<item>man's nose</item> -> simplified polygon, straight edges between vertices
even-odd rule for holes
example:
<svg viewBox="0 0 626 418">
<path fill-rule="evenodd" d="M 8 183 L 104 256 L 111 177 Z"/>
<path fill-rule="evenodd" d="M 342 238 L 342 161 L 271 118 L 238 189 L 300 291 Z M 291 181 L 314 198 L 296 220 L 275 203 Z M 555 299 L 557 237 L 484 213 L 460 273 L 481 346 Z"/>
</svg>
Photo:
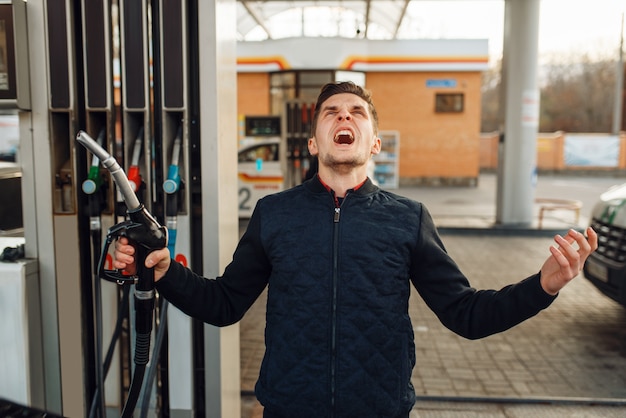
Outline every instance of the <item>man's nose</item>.
<svg viewBox="0 0 626 418">
<path fill-rule="evenodd" d="M 338 119 L 341 120 L 350 120 L 351 118 L 351 117 L 350 113 L 346 110 L 340 110 L 338 114 Z"/>
</svg>

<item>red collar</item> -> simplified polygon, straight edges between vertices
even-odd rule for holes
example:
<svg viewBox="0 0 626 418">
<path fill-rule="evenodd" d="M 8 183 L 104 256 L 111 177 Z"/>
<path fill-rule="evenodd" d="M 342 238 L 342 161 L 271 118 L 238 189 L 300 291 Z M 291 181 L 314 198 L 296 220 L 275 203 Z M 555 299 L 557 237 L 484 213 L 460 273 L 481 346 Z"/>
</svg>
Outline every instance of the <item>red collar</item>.
<svg viewBox="0 0 626 418">
<path fill-rule="evenodd" d="M 331 188 L 331 187 L 326 184 L 321 178 L 318 173 L 317 176 L 317 177 L 321 184 L 326 188 L 328 192 L 334 192 Z M 353 191 L 357 190 L 365 184 L 367 180 L 367 178 L 351 189 L 349 189 Z"/>
</svg>

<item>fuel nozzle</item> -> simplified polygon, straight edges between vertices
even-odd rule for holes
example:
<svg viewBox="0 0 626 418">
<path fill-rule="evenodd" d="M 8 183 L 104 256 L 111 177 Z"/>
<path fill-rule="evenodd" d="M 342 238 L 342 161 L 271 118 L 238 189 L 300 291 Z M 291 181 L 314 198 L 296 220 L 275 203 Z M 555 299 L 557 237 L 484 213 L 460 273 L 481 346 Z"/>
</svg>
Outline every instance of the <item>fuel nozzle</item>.
<svg viewBox="0 0 626 418">
<path fill-rule="evenodd" d="M 183 127 L 179 126 L 175 140 L 173 145 L 171 162 L 168 168 L 168 175 L 166 179 L 163 184 L 163 189 L 166 194 L 174 194 L 179 190 L 181 181 L 179 169 L 179 165 L 180 151 L 182 139 L 182 128 Z"/>
<path fill-rule="evenodd" d="M 113 239 L 125 235 L 137 248 L 143 254 L 138 254 L 138 270 L 144 267 L 139 256 L 145 257 L 150 251 L 166 247 L 168 235 L 165 227 L 160 225 L 139 201 L 131 185 L 130 181 L 114 158 L 107 153 L 100 145 L 85 133 L 81 131 L 77 136 L 77 140 L 87 148 L 102 161 L 102 165 L 109 170 L 127 207 L 127 213 L 129 220 L 113 226 L 109 231 L 107 238 L 108 246 Z M 130 279 L 118 272 L 102 269 L 102 278 L 113 281 L 125 282 Z"/>
<path fill-rule="evenodd" d="M 87 179 L 82 183 L 82 190 L 87 194 L 91 195 L 98 191 L 102 183 L 102 178 L 100 174 L 100 169 L 99 164 L 100 160 L 97 155 L 93 155 L 91 164 L 89 170 Z M 97 143 L 101 148 L 104 141 L 105 131 L 106 130 L 102 129 L 99 134 L 97 139 Z"/>
<path fill-rule="evenodd" d="M 93 231 L 98 231 L 101 229 L 100 218 L 101 211 L 103 210 L 104 198 L 102 191 L 103 180 L 100 171 L 100 160 L 97 155 L 93 155 L 91 164 L 89 168 L 87 179 L 82 182 L 82 190 L 88 197 L 88 209 L 90 217 L 90 229 Z M 103 144 L 106 130 L 102 129 L 98 136 L 97 142 L 100 147 Z"/>
<path fill-rule="evenodd" d="M 125 236 L 139 246 L 144 248 L 148 251 L 164 248 L 167 244 L 167 229 L 158 223 L 154 217 L 147 211 L 143 205 L 137 208 L 128 210 L 129 222 L 125 226 Z"/>
<path fill-rule="evenodd" d="M 181 185 L 181 180 L 179 166 L 180 152 L 182 140 L 182 125 L 179 125 L 176 137 L 173 144 L 171 161 L 168 170 L 168 175 L 163 184 L 163 189 L 166 194 L 166 225 L 169 232 L 169 241 L 168 248 L 173 256 L 175 253 L 175 248 L 177 232 L 177 216 L 179 207 L 179 192 Z"/>
</svg>

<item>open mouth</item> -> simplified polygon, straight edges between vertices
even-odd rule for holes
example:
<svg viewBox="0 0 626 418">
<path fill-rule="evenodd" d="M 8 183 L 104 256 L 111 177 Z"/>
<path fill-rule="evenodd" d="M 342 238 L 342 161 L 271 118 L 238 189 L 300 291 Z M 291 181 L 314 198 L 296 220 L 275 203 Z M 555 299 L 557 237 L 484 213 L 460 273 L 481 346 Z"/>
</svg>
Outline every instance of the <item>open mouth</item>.
<svg viewBox="0 0 626 418">
<path fill-rule="evenodd" d="M 348 130 L 341 130 L 336 133 L 334 138 L 334 142 L 338 144 L 352 144 L 354 141 L 354 137 L 352 133 Z"/>
</svg>

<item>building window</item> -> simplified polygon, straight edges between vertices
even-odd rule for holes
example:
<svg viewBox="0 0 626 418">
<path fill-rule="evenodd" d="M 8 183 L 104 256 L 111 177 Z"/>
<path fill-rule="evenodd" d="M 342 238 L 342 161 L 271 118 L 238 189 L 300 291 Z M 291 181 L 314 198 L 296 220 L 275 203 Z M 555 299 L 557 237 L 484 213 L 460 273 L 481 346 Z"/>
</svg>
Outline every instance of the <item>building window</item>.
<svg viewBox="0 0 626 418">
<path fill-rule="evenodd" d="M 435 97 L 435 112 L 440 113 L 456 113 L 464 111 L 464 94 L 460 93 L 438 93 Z"/>
</svg>

